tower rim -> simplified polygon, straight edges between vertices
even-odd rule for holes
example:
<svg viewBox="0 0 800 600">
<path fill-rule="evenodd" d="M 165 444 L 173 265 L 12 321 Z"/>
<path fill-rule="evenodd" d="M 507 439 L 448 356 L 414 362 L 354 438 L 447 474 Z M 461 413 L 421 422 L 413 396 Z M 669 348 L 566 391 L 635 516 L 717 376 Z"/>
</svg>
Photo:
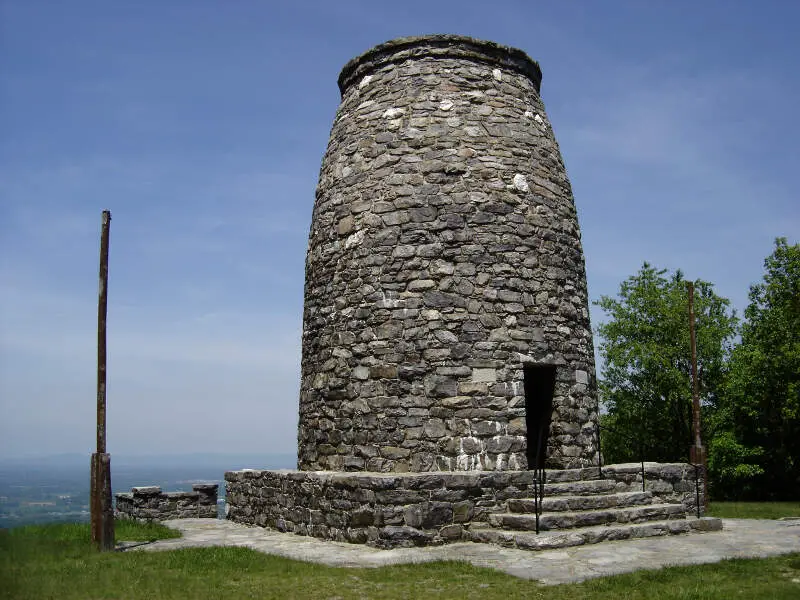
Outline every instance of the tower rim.
<svg viewBox="0 0 800 600">
<path fill-rule="evenodd" d="M 338 85 L 342 96 L 357 81 L 385 65 L 402 62 L 406 60 L 425 57 L 444 58 L 461 58 L 513 70 L 529 78 L 533 83 L 537 93 L 540 92 L 542 73 L 539 64 L 522 50 L 493 42 L 456 34 L 433 34 L 429 35 L 396 38 L 377 45 L 347 62 L 342 69 L 338 78 Z"/>
</svg>

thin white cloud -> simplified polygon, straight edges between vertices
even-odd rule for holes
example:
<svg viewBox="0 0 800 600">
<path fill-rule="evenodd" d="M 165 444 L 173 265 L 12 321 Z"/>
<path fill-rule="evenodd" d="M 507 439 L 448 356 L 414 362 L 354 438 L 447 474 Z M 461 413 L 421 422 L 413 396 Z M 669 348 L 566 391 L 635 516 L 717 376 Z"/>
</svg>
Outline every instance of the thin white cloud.
<svg viewBox="0 0 800 600">
<path fill-rule="evenodd" d="M 211 450 L 276 452 L 293 448 L 295 440 L 299 380 L 300 330 L 299 315 L 228 313 L 185 315 L 174 322 L 150 321 L 145 311 L 129 310 L 110 321 L 108 334 L 109 436 L 115 452 L 131 453 Z M 43 453 L 87 449 L 93 441 L 96 350 L 95 307 L 69 295 L 48 290 L 0 288 L 0 411 L 4 416 L 0 429 L 0 455 L 14 455 L 30 451 L 31 436 L 37 440 L 38 451 Z M 245 423 L 243 427 L 223 427 L 239 419 Z M 196 445 L 204 438 L 211 446 Z"/>
<path fill-rule="evenodd" d="M 603 86 L 594 88 L 569 105 L 571 120 L 563 126 L 555 125 L 573 182 L 582 227 L 592 297 L 615 293 L 621 281 L 636 272 L 644 260 L 669 269 L 683 268 L 688 277 L 699 277 L 717 283 L 719 293 L 731 297 L 740 312 L 745 306 L 748 286 L 760 277 L 761 263 L 773 238 L 800 230 L 800 211 L 791 209 L 793 191 L 771 172 L 755 167 L 751 154 L 753 141 L 766 134 L 763 115 L 751 110 L 762 94 L 779 94 L 780 83 L 743 69 L 684 75 L 680 59 L 673 58 L 675 64 L 619 65 L 603 72 Z"/>
</svg>

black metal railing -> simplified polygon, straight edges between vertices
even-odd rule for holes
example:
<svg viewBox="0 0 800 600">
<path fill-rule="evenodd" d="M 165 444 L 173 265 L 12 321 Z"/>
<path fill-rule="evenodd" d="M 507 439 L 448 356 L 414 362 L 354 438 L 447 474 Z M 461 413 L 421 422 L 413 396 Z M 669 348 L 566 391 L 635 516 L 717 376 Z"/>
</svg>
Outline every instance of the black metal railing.
<svg viewBox="0 0 800 600">
<path fill-rule="evenodd" d="M 541 461 L 542 443 L 545 433 L 541 427 L 538 432 L 535 459 L 533 467 L 534 477 L 533 481 L 535 525 L 536 534 L 540 534 L 540 521 L 545 493 L 546 471 Z M 639 437 L 630 436 L 611 427 L 601 427 L 598 422 L 597 429 L 598 468 L 599 478 L 604 478 L 602 467 L 601 429 L 611 432 L 629 441 L 635 442 L 639 449 L 639 457 L 642 492 L 646 491 L 645 449 L 643 440 Z M 697 519 L 702 517 L 700 497 L 700 473 L 703 469 L 703 465 L 690 463 L 695 469 L 695 498 Z"/>
<path fill-rule="evenodd" d="M 598 463 L 599 478 L 603 478 L 602 465 L 602 461 L 601 430 L 609 431 L 621 437 L 630 442 L 635 442 L 639 450 L 639 458 L 642 486 L 642 492 L 646 491 L 645 455 L 644 443 L 641 437 L 634 437 L 608 426 L 601 426 L 598 419 L 597 426 Z"/>
<path fill-rule="evenodd" d="M 543 444 L 546 439 L 546 435 L 549 428 L 549 423 L 541 422 L 538 428 L 535 458 L 533 467 L 534 475 L 534 500 L 535 528 L 536 534 L 540 534 L 540 520 L 542 509 L 546 479 L 546 473 L 542 453 L 544 449 Z"/>
<path fill-rule="evenodd" d="M 695 471 L 696 514 L 698 519 L 701 518 L 700 487 L 700 471 L 704 469 L 702 464 L 695 464 L 689 463 L 694 467 Z M 704 472 L 702 477 L 706 477 L 706 473 Z"/>
<path fill-rule="evenodd" d="M 540 517 L 542 512 L 542 508 L 544 496 L 544 487 L 546 479 L 546 473 L 544 468 L 537 465 L 534 469 L 534 502 L 535 524 L 535 530 L 537 534 L 540 532 Z"/>
<path fill-rule="evenodd" d="M 634 437 L 608 426 L 601 426 L 598 421 L 597 428 L 598 462 L 599 477 L 603 479 L 602 464 L 601 430 L 609 431 L 619 436 L 628 441 L 632 441 L 636 443 L 639 449 L 639 458 L 642 487 L 642 492 L 646 491 L 645 451 L 643 440 L 639 437 Z M 703 465 L 687 462 L 695 469 L 695 504 L 696 514 L 699 519 L 702 515 L 702 507 L 700 499 L 700 489 L 701 485 L 700 476 L 701 470 L 703 473 L 703 477 L 707 477 Z"/>
</svg>

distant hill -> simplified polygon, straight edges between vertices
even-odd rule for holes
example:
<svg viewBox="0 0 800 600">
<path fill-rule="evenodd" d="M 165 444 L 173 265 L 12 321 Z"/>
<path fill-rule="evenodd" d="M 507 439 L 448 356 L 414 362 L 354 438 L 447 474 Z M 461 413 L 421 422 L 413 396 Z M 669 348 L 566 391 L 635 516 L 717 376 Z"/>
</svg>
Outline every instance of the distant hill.
<svg viewBox="0 0 800 600">
<path fill-rule="evenodd" d="M 296 468 L 296 453 L 268 453 L 260 454 L 226 453 L 156 454 L 149 455 L 111 454 L 112 465 L 141 467 L 146 466 L 213 466 L 229 470 L 248 468 L 261 469 L 269 469 Z M 88 467 L 91 454 L 65 453 L 45 456 L 29 456 L 5 458 L 0 457 L 0 469 L 4 467 L 29 467 L 34 469 L 44 467 Z"/>
</svg>

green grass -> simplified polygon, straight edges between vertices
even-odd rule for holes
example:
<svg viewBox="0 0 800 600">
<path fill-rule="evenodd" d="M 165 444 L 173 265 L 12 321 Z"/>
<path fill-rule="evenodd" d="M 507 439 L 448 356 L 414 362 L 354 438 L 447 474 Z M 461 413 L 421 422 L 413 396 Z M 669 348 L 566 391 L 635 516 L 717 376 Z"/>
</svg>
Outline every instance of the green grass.
<svg viewBox="0 0 800 600">
<path fill-rule="evenodd" d="M 784 517 L 800 517 L 800 502 L 711 502 L 707 512 L 707 516 L 726 518 L 771 519 L 778 519 Z"/>
<path fill-rule="evenodd" d="M 178 531 L 167 527 L 158 523 L 137 523 L 133 521 L 125 520 L 117 520 L 115 523 L 115 539 L 118 541 L 152 541 L 162 539 L 180 538 L 182 534 Z"/>
<path fill-rule="evenodd" d="M 800 597 L 800 554 L 757 560 L 733 560 L 711 565 L 670 568 L 592 580 L 585 583 L 550 587 L 458 562 L 445 562 L 371 569 L 338 569 L 261 554 L 244 548 L 197 548 L 166 552 L 99 553 L 91 547 L 88 525 L 49 525 L 0 531 L 0 598 L 41 599 L 161 598 L 165 599 L 326 598 L 479 598 L 483 599 L 544 598 L 548 600 L 618 598 L 701 599 L 756 598 L 795 599 Z M 118 538 L 146 540 L 167 535 L 160 527 L 126 523 L 118 525 Z"/>
</svg>

